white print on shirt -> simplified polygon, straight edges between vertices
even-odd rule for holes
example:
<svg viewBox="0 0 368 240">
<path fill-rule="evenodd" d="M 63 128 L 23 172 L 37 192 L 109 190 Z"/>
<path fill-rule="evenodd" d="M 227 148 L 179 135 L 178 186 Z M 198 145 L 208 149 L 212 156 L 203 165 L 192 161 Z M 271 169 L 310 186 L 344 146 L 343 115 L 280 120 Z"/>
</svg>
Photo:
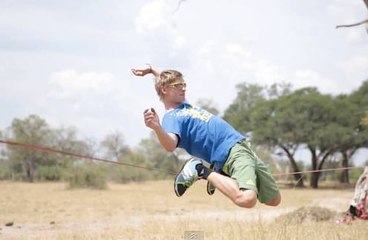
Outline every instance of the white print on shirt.
<svg viewBox="0 0 368 240">
<path fill-rule="evenodd" d="M 213 115 L 214 114 L 212 114 L 205 110 L 195 106 L 188 106 L 188 107 L 176 113 L 177 116 L 190 116 L 193 118 L 201 120 L 205 122 L 208 122 Z"/>
</svg>

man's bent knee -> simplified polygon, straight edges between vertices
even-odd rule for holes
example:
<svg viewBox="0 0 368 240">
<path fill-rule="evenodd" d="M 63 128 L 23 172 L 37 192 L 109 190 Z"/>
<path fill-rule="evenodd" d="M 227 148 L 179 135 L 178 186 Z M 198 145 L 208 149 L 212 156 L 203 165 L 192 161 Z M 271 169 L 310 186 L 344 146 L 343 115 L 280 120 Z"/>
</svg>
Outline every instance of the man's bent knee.
<svg viewBox="0 0 368 240">
<path fill-rule="evenodd" d="M 234 202 L 237 206 L 247 208 L 251 208 L 255 206 L 257 202 L 257 194 L 255 191 L 251 190 L 240 190 L 237 195 L 234 201 Z"/>
<path fill-rule="evenodd" d="M 266 205 L 273 206 L 278 206 L 280 204 L 281 200 L 281 196 L 279 193 L 278 196 L 276 198 L 269 201 L 265 202 Z"/>
</svg>

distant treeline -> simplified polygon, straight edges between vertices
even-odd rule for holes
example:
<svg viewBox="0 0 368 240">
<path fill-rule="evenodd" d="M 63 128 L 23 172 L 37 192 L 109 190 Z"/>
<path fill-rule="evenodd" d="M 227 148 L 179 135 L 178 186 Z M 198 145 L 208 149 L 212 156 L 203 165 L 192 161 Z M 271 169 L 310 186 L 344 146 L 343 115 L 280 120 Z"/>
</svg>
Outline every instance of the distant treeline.
<svg viewBox="0 0 368 240">
<path fill-rule="evenodd" d="M 270 86 L 242 83 L 237 86 L 237 95 L 232 103 L 224 112 L 222 117 L 251 140 L 260 156 L 269 164 L 273 172 L 278 171 L 298 172 L 305 170 L 320 170 L 326 167 L 347 167 L 352 165 L 351 159 L 358 150 L 368 147 L 368 81 L 364 81 L 360 88 L 351 93 L 334 96 L 320 93 L 316 88 L 307 88 L 292 90 L 290 84 L 275 84 Z M 131 148 L 126 144 L 123 133 L 119 131 L 108 135 L 100 142 L 90 139 L 79 139 L 77 129 L 71 127 L 67 128 L 53 129 L 41 116 L 31 115 L 23 119 L 15 118 L 9 127 L 0 131 L 0 139 L 46 147 L 90 157 L 100 157 L 114 161 L 156 169 L 160 171 L 142 169 L 129 166 L 104 163 L 58 154 L 39 152 L 0 144 L 0 180 L 29 181 L 68 181 L 71 187 L 91 187 L 104 188 L 107 181 L 124 183 L 132 181 L 141 181 L 170 178 L 174 177 L 170 173 L 177 172 L 183 162 L 178 159 L 189 157 L 181 150 L 174 154 L 166 152 L 158 143 L 154 134 L 146 139 L 142 139 L 138 146 Z M 311 153 L 310 165 L 305 164 L 295 157 L 297 152 L 303 149 Z M 219 112 L 212 100 L 201 100 L 197 103 L 216 115 Z M 310 187 L 316 188 L 323 174 L 316 172 L 309 176 Z M 332 179 L 341 183 L 350 183 L 349 170 L 341 171 L 338 179 Z M 304 186 L 302 174 L 292 175 L 298 187 Z"/>
</svg>

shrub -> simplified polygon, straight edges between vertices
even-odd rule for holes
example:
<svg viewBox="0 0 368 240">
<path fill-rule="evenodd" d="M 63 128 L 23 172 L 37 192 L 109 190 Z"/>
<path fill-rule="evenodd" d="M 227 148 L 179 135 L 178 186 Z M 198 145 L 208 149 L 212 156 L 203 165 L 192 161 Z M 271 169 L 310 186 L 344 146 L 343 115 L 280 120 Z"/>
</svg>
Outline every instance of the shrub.
<svg viewBox="0 0 368 240">
<path fill-rule="evenodd" d="M 0 180 L 6 180 L 11 179 L 11 174 L 9 164 L 7 162 L 3 161 L 0 160 Z"/>
<path fill-rule="evenodd" d="M 80 165 L 74 166 L 70 169 L 69 170 L 67 174 L 67 179 L 69 184 L 69 188 L 73 189 L 76 188 L 80 188 L 103 189 L 107 189 L 106 172 L 103 167 L 100 166 L 96 164 L 82 164 Z"/>
<path fill-rule="evenodd" d="M 148 170 L 144 169 L 135 168 L 128 166 L 118 166 L 117 168 L 115 165 L 110 173 L 111 180 L 118 183 L 140 182 L 142 182 L 153 179 L 152 172 Z"/>
<path fill-rule="evenodd" d="M 36 177 L 36 179 L 43 181 L 57 181 L 61 180 L 62 176 L 62 169 L 58 166 L 41 166 L 37 168 Z"/>
</svg>

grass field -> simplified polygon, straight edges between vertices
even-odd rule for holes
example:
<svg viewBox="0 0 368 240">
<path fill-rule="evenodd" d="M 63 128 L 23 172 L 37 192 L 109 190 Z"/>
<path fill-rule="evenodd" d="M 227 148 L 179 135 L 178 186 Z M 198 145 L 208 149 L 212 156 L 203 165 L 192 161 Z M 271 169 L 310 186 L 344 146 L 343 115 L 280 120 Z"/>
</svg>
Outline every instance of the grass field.
<svg viewBox="0 0 368 240">
<path fill-rule="evenodd" d="M 306 220 L 300 221 L 292 215 L 301 207 L 318 207 L 328 208 L 340 213 L 346 210 L 353 193 L 353 189 L 341 190 L 306 190 L 282 189 L 283 202 L 279 207 L 269 207 L 258 204 L 254 209 L 242 209 L 235 206 L 218 191 L 212 196 L 207 195 L 204 181 L 198 181 L 182 198 L 177 198 L 173 191 L 172 181 L 156 181 L 158 182 L 134 183 L 124 185 L 110 184 L 108 190 L 68 190 L 64 183 L 20 183 L 0 182 L 0 239 L 152 239 L 219 239 L 223 240 L 266 239 L 345 239 L 364 239 L 368 234 L 368 222 L 358 220 L 350 224 L 335 224 L 335 217 L 325 221 L 317 221 L 307 217 Z"/>
</svg>

